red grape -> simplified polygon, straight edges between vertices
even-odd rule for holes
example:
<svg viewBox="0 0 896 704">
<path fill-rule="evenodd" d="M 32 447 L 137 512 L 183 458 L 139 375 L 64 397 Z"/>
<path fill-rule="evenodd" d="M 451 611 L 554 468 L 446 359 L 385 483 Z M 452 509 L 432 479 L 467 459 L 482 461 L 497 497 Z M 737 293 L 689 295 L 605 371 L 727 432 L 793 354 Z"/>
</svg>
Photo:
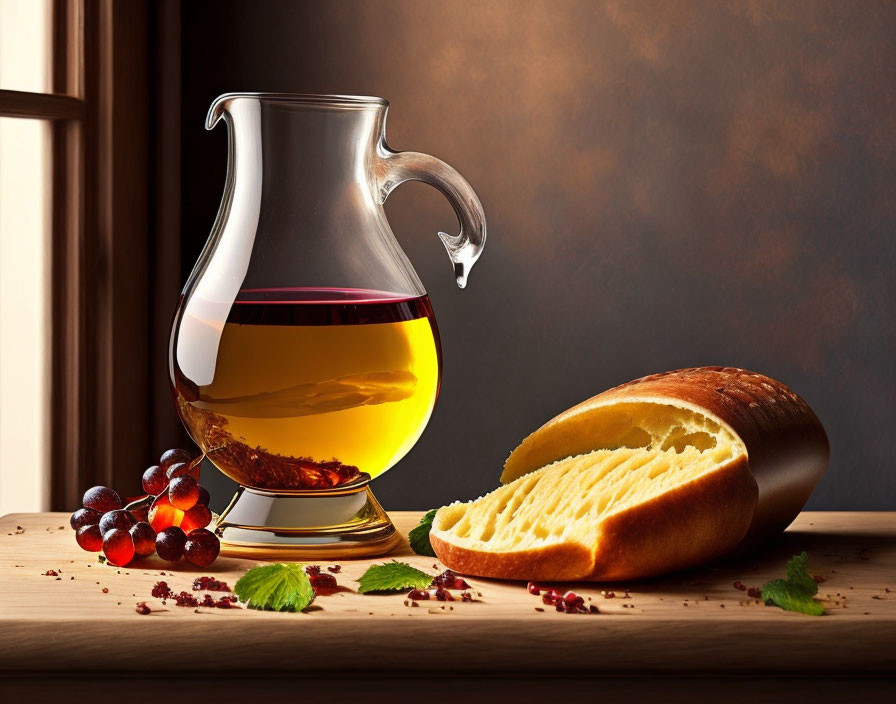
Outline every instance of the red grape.
<svg viewBox="0 0 896 704">
<path fill-rule="evenodd" d="M 109 563 L 116 566 L 125 566 L 133 559 L 135 552 L 135 547 L 130 533 L 126 530 L 118 528 L 114 528 L 103 535 L 103 551 Z"/>
<path fill-rule="evenodd" d="M 98 525 L 94 524 L 92 525 L 84 525 L 77 530 L 76 536 L 76 540 L 81 548 L 87 551 L 94 552 L 98 552 L 102 550 L 103 546 L 103 538 Z"/>
<path fill-rule="evenodd" d="M 96 525 L 99 523 L 102 514 L 99 512 L 92 509 L 82 508 L 74 512 L 70 519 L 70 524 L 73 529 L 77 531 L 83 526 Z"/>
<path fill-rule="evenodd" d="M 204 528 L 211 522 L 212 516 L 211 512 L 206 505 L 198 504 L 192 508 L 185 512 L 181 521 L 180 526 L 183 531 L 188 534 L 195 529 Z"/>
<path fill-rule="evenodd" d="M 210 502 L 210 495 L 207 489 L 201 486 L 198 487 L 199 495 L 196 503 L 204 506 L 208 506 Z"/>
<path fill-rule="evenodd" d="M 158 465 L 153 465 L 144 472 L 142 479 L 142 484 L 144 491 L 150 494 L 157 495 L 164 491 L 167 486 L 168 482 L 165 469 Z"/>
<path fill-rule="evenodd" d="M 148 516 L 148 520 L 152 527 L 157 533 L 171 526 L 179 526 L 185 513 L 170 505 L 167 491 L 158 496 L 151 506 Z"/>
<path fill-rule="evenodd" d="M 162 454 L 159 464 L 162 469 L 166 471 L 175 463 L 189 463 L 191 459 L 190 453 L 182 449 L 170 449 Z"/>
<path fill-rule="evenodd" d="M 205 529 L 196 529 L 189 533 L 187 537 L 184 549 L 184 553 L 187 560 L 193 564 L 200 567 L 205 567 L 211 564 L 218 556 L 220 549 L 220 543 L 218 537 L 213 533 Z"/>
<path fill-rule="evenodd" d="M 165 529 L 158 533 L 156 539 L 156 551 L 159 557 L 164 560 L 170 562 L 176 562 L 183 556 L 186 537 L 183 531 L 178 527 L 172 526 Z"/>
<path fill-rule="evenodd" d="M 184 511 L 191 509 L 197 502 L 199 495 L 198 486 L 195 480 L 189 475 L 176 477 L 170 481 L 168 492 L 169 500 L 174 507 Z"/>
<path fill-rule="evenodd" d="M 100 486 L 96 486 L 87 490 L 83 497 L 83 507 L 91 509 L 103 513 L 122 508 L 122 500 L 118 493 L 108 487 Z"/>
<path fill-rule="evenodd" d="M 155 550 L 156 533 L 148 523 L 144 522 L 139 522 L 131 527 L 129 531 L 135 546 L 135 553 L 139 556 L 143 557 L 151 555 Z"/>
<path fill-rule="evenodd" d="M 174 463 L 166 470 L 166 475 L 169 482 L 175 478 L 187 475 L 189 474 L 190 468 L 188 463 Z"/>
<path fill-rule="evenodd" d="M 103 535 L 114 529 L 128 530 L 135 522 L 134 518 L 129 511 L 120 509 L 104 513 L 99 523 L 99 529 Z"/>
</svg>

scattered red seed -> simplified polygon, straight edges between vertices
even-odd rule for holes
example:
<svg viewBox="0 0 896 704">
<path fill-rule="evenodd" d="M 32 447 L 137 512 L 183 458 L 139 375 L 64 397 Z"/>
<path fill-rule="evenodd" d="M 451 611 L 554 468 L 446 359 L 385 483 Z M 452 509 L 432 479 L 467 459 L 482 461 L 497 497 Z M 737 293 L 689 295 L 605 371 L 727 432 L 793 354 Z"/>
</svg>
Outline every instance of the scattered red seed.
<svg viewBox="0 0 896 704">
<path fill-rule="evenodd" d="M 527 585 L 527 589 L 530 594 L 536 595 L 540 595 L 540 588 L 533 582 L 529 582 Z"/>
<path fill-rule="evenodd" d="M 735 580 L 733 583 L 734 588 L 735 588 L 741 591 L 746 591 L 747 587 L 739 580 Z"/>
<path fill-rule="evenodd" d="M 332 575 L 326 574 L 321 574 L 309 577 L 312 587 L 317 595 L 329 595 L 336 592 L 339 588 L 336 580 Z"/>
<path fill-rule="evenodd" d="M 556 611 L 570 613 L 597 613 L 597 607 L 593 607 L 594 611 L 585 606 L 585 599 L 572 591 L 568 591 L 562 595 L 554 589 L 549 589 L 542 595 L 542 601 L 544 604 L 554 606 Z"/>
<path fill-rule="evenodd" d="M 339 564 L 328 567 L 327 570 L 332 573 L 337 574 L 341 572 L 341 564 L 340 566 Z"/>
<path fill-rule="evenodd" d="M 164 605 L 168 599 L 174 598 L 174 594 L 165 581 L 160 581 L 154 586 L 151 592 L 151 596 L 161 599 Z"/>
<path fill-rule="evenodd" d="M 216 600 L 210 593 L 204 594 L 201 602 L 197 597 L 186 591 L 175 593 L 164 580 L 156 583 L 152 590 L 151 595 L 155 598 L 161 599 L 164 605 L 168 599 L 173 599 L 177 606 L 198 608 L 198 607 L 221 608 L 237 608 L 238 597 L 231 595 L 224 595 Z M 193 589 L 197 591 L 229 591 L 228 585 L 211 577 L 201 577 L 194 580 Z"/>
<path fill-rule="evenodd" d="M 146 602 L 141 602 L 136 605 L 136 609 L 135 609 L 138 614 L 144 615 L 148 615 L 151 613 L 151 609 Z"/>
<path fill-rule="evenodd" d="M 761 589 L 754 587 L 750 587 L 747 591 L 747 595 L 755 599 L 761 599 Z"/>
<path fill-rule="evenodd" d="M 51 569 L 42 574 L 44 575 L 42 576 L 58 576 L 58 572 L 54 570 Z"/>
<path fill-rule="evenodd" d="M 451 601 L 455 600 L 449 591 L 445 588 L 441 586 L 437 586 L 434 595 L 436 600 L 441 601 Z"/>
<path fill-rule="evenodd" d="M 309 565 L 305 569 L 312 587 L 317 595 L 324 596 L 331 595 L 340 590 L 339 586 L 335 578 L 332 574 L 323 574 L 319 565 Z"/>
<path fill-rule="evenodd" d="M 109 591 L 110 590 L 106 587 L 105 586 L 102 590 L 102 593 L 108 593 Z"/>
<path fill-rule="evenodd" d="M 232 591 L 227 583 L 218 580 L 210 576 L 203 576 L 195 579 L 192 588 L 195 591 L 203 590 L 206 591 L 215 591 L 230 592 Z"/>
<path fill-rule="evenodd" d="M 826 581 L 825 577 L 824 577 L 820 575 L 813 575 L 813 578 L 816 583 L 822 583 Z"/>
<path fill-rule="evenodd" d="M 430 594 L 427 590 L 413 589 L 407 594 L 407 598 L 412 601 L 425 600 L 430 600 Z"/>
<path fill-rule="evenodd" d="M 465 580 L 452 570 L 448 569 L 434 578 L 431 586 L 436 588 L 453 589 L 469 589 L 470 585 Z"/>
<path fill-rule="evenodd" d="M 182 591 L 178 594 L 174 594 L 173 597 L 176 606 L 183 607 L 199 607 L 199 600 L 194 596 L 188 592 Z"/>
</svg>

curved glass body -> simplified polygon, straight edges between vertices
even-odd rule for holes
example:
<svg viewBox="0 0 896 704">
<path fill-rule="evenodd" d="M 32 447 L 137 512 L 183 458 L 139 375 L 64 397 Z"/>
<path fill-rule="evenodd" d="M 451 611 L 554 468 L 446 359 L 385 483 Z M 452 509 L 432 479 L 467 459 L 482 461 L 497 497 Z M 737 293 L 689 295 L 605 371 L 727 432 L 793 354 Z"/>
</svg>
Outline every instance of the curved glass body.
<svg viewBox="0 0 896 704">
<path fill-rule="evenodd" d="M 417 441 L 431 414 L 439 388 L 440 350 L 435 320 L 427 296 L 409 298 L 383 292 L 361 290 L 292 288 L 241 291 L 222 326 L 208 332 L 210 324 L 185 312 L 176 343 L 185 350 L 181 357 L 192 373 L 188 374 L 175 358 L 175 396 L 178 410 L 192 437 L 223 472 L 245 486 L 277 490 L 326 488 L 346 484 L 365 474 L 374 479 L 395 464 Z M 203 339 L 217 338 L 213 370 L 205 367 L 212 355 L 199 354 Z"/>
<path fill-rule="evenodd" d="M 390 230 L 382 205 L 391 190 L 406 180 L 423 180 L 439 188 L 453 204 L 462 229 L 458 235 L 439 233 L 452 261 L 458 284 L 462 286 L 485 241 L 485 224 L 479 201 L 467 182 L 445 163 L 424 154 L 391 151 L 384 142 L 386 102 L 376 98 L 266 94 L 231 94 L 215 100 L 208 117 L 209 130 L 223 117 L 229 128 L 229 169 L 222 203 L 207 244 L 184 289 L 172 327 L 169 366 L 177 410 L 191 436 L 217 467 L 255 496 L 238 498 L 231 511 L 243 517 L 235 525 L 242 530 L 280 533 L 346 524 L 346 516 L 319 516 L 323 502 L 278 502 L 274 522 L 270 506 L 259 513 L 259 497 L 348 495 L 393 466 L 417 441 L 431 414 L 439 388 L 441 363 L 438 330 L 425 290 Z"/>
</svg>

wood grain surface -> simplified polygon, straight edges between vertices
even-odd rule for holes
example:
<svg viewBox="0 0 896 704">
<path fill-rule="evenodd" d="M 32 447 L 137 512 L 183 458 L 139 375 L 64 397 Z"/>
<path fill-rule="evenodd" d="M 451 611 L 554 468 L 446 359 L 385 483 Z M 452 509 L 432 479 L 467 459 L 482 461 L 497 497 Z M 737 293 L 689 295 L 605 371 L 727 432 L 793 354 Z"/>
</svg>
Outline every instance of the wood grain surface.
<svg viewBox="0 0 896 704">
<path fill-rule="evenodd" d="M 783 536 L 761 551 L 659 579 L 633 583 L 561 585 L 591 598 L 600 614 L 562 614 L 545 607 L 519 583 L 470 579 L 477 602 L 421 602 L 417 608 L 405 604 L 405 594 L 358 595 L 356 580 L 370 564 L 395 557 L 436 574 L 436 560 L 411 554 L 406 542 L 386 559 L 343 561 L 338 583 L 352 590 L 317 599 L 311 611 L 298 614 L 167 606 L 149 596 L 153 584 L 163 578 L 174 590 L 190 590 L 194 577 L 207 573 L 233 585 L 252 561 L 220 557 L 213 569 L 195 570 L 182 563 L 173 568 L 154 557 L 122 569 L 105 565 L 77 547 L 66 514 L 15 514 L 0 518 L 0 672 L 133 672 L 145 667 L 147 642 L 164 649 L 165 657 L 154 659 L 153 668 L 163 672 L 373 672 L 391 676 L 418 670 L 468 672 L 675 673 L 892 674 L 896 660 L 896 513 L 811 512 L 802 514 Z M 811 572 L 824 577 L 819 594 L 827 607 L 824 617 L 809 617 L 762 605 L 731 586 L 736 579 L 751 587 L 783 575 L 786 559 L 804 549 L 809 553 Z M 399 512 L 391 514 L 403 534 L 416 524 L 420 512 Z M 154 609 L 150 615 L 137 615 L 134 604 L 145 601 Z M 208 644 L 209 658 L 195 658 L 197 644 Z M 601 590 L 615 592 L 616 598 L 602 598 Z M 59 571 L 59 578 L 43 574 L 49 570 Z"/>
</svg>

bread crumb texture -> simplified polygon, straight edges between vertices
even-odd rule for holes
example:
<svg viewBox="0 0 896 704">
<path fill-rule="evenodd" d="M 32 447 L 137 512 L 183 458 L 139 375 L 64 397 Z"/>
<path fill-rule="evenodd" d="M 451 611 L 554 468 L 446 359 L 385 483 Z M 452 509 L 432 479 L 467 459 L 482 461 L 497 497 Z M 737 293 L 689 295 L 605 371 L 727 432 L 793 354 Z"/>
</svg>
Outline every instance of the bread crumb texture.
<svg viewBox="0 0 896 704">
<path fill-rule="evenodd" d="M 640 505 L 719 470 L 747 452 L 742 442 L 727 426 L 694 409 L 653 402 L 616 403 L 589 413 L 587 436 L 564 440 L 585 451 L 523 474 L 484 497 L 468 503 L 456 503 L 439 510 L 433 524 L 434 534 L 459 548 L 495 553 L 505 553 L 570 543 L 593 549 L 598 543 L 602 522 L 611 516 Z M 507 470 L 501 480 L 508 481 Z"/>
</svg>

